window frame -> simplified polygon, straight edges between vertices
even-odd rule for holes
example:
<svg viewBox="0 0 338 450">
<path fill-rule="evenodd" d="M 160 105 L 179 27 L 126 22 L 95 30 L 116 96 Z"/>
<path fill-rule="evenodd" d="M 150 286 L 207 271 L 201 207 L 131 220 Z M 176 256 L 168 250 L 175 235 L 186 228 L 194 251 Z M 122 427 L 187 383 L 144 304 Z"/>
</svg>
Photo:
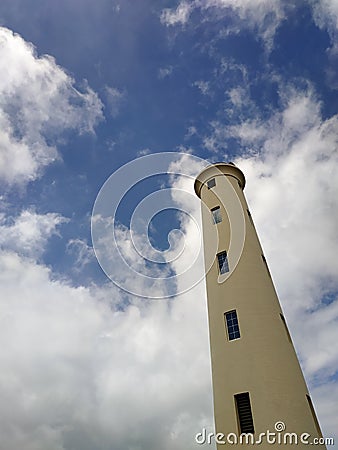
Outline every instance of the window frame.
<svg viewBox="0 0 338 450">
<path fill-rule="evenodd" d="M 214 225 L 215 224 L 221 223 L 223 219 L 222 218 L 221 210 L 220 206 L 215 206 L 217 207 L 211 208 L 212 217 Z"/>
<path fill-rule="evenodd" d="M 238 310 L 235 309 L 224 312 L 224 318 L 226 330 L 227 337 L 229 342 L 232 341 L 237 340 L 241 338 L 241 334 L 240 330 L 238 316 L 237 311 Z"/>
<path fill-rule="evenodd" d="M 216 182 L 215 178 L 211 178 L 211 179 L 207 181 L 207 188 L 210 189 L 216 186 Z"/>
<path fill-rule="evenodd" d="M 218 253 L 217 252 L 217 257 L 218 265 L 219 275 L 222 275 L 229 272 L 230 271 L 229 266 L 228 256 L 226 251 L 222 251 Z M 221 261 L 224 255 L 225 255 L 225 258 Z"/>
<path fill-rule="evenodd" d="M 251 404 L 251 401 L 249 392 L 243 392 L 234 395 L 235 406 L 236 410 L 237 419 L 239 434 L 244 434 L 242 433 L 250 434 L 254 435 L 255 431 L 253 416 Z M 247 402 L 246 406 L 248 407 L 250 414 L 250 422 L 252 423 L 244 425 L 243 421 L 244 417 L 242 415 L 241 417 L 240 404 L 240 399 L 244 399 L 244 397 Z M 244 426 L 250 426 L 250 429 L 244 428 Z"/>
</svg>

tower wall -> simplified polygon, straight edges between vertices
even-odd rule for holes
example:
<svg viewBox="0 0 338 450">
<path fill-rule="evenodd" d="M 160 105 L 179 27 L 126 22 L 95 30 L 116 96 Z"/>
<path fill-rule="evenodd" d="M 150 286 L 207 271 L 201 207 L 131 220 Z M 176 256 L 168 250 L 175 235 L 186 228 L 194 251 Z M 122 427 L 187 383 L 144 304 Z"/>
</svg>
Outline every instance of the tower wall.
<svg viewBox="0 0 338 450">
<path fill-rule="evenodd" d="M 321 436 L 319 427 L 308 400 L 308 391 L 283 315 L 279 302 L 243 192 L 245 181 L 243 173 L 236 167 L 230 164 L 221 163 L 205 169 L 196 179 L 195 191 L 207 207 L 202 209 L 202 217 L 205 260 L 214 260 L 206 278 L 214 404 L 216 432 L 226 434 L 231 433 L 240 434 L 238 411 L 236 407 L 235 395 L 242 393 L 249 393 L 255 438 L 268 430 L 275 432 L 275 423 L 282 421 L 286 426 L 286 432 L 299 434 L 309 433 L 311 438 Z M 244 245 L 239 261 L 235 268 L 236 260 L 229 250 L 232 237 L 236 234 L 236 220 L 245 220 Z M 218 234 L 218 248 L 216 253 L 228 251 L 229 276 L 220 275 L 218 261 L 212 243 L 212 238 L 217 228 Z M 224 313 L 234 310 L 237 314 L 240 337 L 230 341 Z M 241 204 L 241 218 L 231 221 L 226 210 L 231 211 L 231 199 L 226 189 L 226 182 L 230 182 L 235 192 L 236 201 Z M 215 224 L 212 218 L 211 210 L 219 205 L 222 221 Z M 207 182 L 215 178 L 215 186 L 208 188 Z M 259 448 L 272 448 L 264 440 Z M 295 448 L 295 445 L 283 445 L 283 448 Z M 297 448 L 308 446 L 298 443 Z M 218 445 L 218 450 L 225 447 Z"/>
</svg>

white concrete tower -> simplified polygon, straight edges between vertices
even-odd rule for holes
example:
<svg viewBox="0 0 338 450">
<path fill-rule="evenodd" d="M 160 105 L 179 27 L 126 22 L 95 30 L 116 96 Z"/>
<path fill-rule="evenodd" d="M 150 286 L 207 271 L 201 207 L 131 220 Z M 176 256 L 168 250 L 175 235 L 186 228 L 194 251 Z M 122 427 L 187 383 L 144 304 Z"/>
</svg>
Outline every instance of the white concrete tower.
<svg viewBox="0 0 338 450">
<path fill-rule="evenodd" d="M 195 191 L 207 208 L 202 208 L 202 217 L 205 260 L 213 262 L 206 274 L 215 422 L 216 432 L 226 435 L 233 433 L 238 436 L 242 433 L 253 433 L 256 440 L 261 433 L 276 432 L 276 439 L 282 439 L 282 448 L 308 448 L 308 444 L 301 442 L 301 435 L 310 443 L 314 439 L 322 436 L 318 422 L 269 271 L 244 195 L 245 178 L 241 170 L 231 163 L 220 163 L 206 167 L 195 180 Z M 263 435 L 262 442 L 258 447 L 262 449 L 272 448 Z M 279 424 L 279 436 L 274 424 L 283 422 L 286 428 Z M 298 445 L 294 445 L 296 437 L 284 433 L 297 433 Z M 215 232 L 219 233 L 215 250 Z M 224 450 L 224 445 L 219 444 L 216 448 Z M 308 433 L 310 437 L 304 437 L 304 433 Z"/>
</svg>

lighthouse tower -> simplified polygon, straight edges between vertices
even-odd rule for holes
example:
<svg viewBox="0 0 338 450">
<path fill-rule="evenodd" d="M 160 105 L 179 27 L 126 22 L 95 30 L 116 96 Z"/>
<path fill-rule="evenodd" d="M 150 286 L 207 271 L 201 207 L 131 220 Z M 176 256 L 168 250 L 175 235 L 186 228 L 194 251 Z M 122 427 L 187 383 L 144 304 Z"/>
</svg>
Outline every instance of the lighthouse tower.
<svg viewBox="0 0 338 450">
<path fill-rule="evenodd" d="M 244 194 L 245 178 L 241 170 L 231 163 L 217 163 L 206 168 L 196 178 L 195 191 L 204 204 L 202 216 L 205 261 L 211 261 L 206 276 L 214 405 L 216 433 L 231 434 L 234 443 L 234 435 L 239 436 L 243 433 L 252 433 L 255 440 L 260 441 L 259 449 L 270 449 L 273 439 L 284 448 L 307 448 L 314 438 L 322 437 L 318 422 L 287 326 Z M 225 445 L 217 444 L 217 450 L 223 449 Z M 272 432 L 268 439 L 263 433 Z M 218 236 L 215 249 L 215 232 Z"/>
</svg>

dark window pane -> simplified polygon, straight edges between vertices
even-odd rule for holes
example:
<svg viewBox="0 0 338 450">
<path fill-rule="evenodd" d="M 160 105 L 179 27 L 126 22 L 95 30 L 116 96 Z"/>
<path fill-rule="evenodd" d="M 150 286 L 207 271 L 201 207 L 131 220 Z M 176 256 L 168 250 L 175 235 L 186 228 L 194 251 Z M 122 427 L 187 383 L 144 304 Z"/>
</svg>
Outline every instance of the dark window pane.
<svg viewBox="0 0 338 450">
<path fill-rule="evenodd" d="M 209 189 L 210 189 L 216 186 L 215 178 L 210 179 L 207 183 L 208 190 Z"/>
<path fill-rule="evenodd" d="M 227 328 L 228 338 L 230 340 L 232 340 L 240 338 L 240 333 L 238 321 L 237 314 L 236 310 L 234 310 L 226 313 L 225 314 L 225 320 Z"/>
<path fill-rule="evenodd" d="M 227 256 L 227 252 L 225 251 L 222 252 L 218 254 L 217 254 L 219 269 L 220 274 L 225 274 L 223 273 L 229 272 L 229 268 Z"/>
<path fill-rule="evenodd" d="M 222 222 L 222 220 L 221 211 L 219 206 L 216 207 L 211 209 L 214 224 L 216 224 Z"/>
</svg>

